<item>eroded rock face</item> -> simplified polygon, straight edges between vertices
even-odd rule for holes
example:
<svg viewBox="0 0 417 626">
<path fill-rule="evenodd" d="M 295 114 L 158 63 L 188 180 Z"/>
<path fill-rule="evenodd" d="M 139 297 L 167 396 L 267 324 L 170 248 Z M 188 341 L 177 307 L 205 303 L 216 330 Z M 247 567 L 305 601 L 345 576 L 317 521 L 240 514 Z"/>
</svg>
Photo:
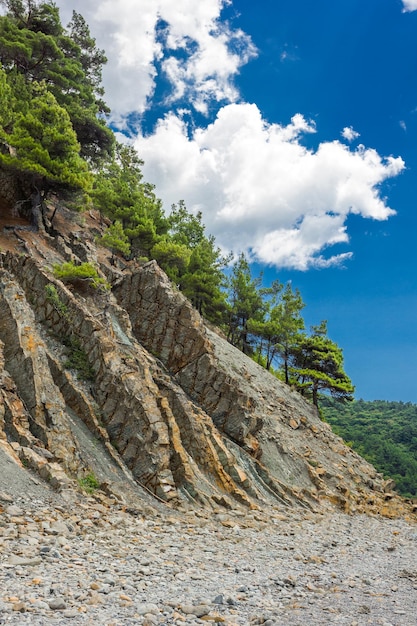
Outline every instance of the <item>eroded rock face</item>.
<svg viewBox="0 0 417 626">
<path fill-rule="evenodd" d="M 147 503 L 161 501 L 174 505 L 263 507 L 272 505 L 317 508 L 333 503 L 347 510 L 366 508 L 370 502 L 380 509 L 384 500 L 384 482 L 371 466 L 344 445 L 318 417 L 314 407 L 207 328 L 189 302 L 173 288 L 156 263 L 126 265 L 118 269 L 102 257 L 102 268 L 113 285 L 112 292 L 77 291 L 69 289 L 50 273 L 51 264 L 69 259 L 91 259 L 97 254 L 92 243 L 74 235 L 48 237 L 26 233 L 25 254 L 3 253 L 0 285 L 0 443 L 59 489 L 71 487 L 76 478 L 93 471 L 105 488 L 125 498 L 135 497 Z M 91 370 L 91 381 L 81 381 L 66 367 L 68 338 L 76 342 Z"/>
</svg>

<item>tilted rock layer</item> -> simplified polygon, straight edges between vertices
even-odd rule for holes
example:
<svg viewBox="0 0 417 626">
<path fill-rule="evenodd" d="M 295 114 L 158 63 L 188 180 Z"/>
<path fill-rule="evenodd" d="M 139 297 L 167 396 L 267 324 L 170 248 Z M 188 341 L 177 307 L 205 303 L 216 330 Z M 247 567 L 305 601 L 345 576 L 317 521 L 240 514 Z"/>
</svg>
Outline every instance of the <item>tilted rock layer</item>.
<svg viewBox="0 0 417 626">
<path fill-rule="evenodd" d="M 403 506 L 396 496 L 387 492 L 387 484 L 373 467 L 352 451 L 319 418 L 313 406 L 210 330 L 192 306 L 170 283 L 157 264 L 116 263 L 104 251 L 95 249 L 87 227 L 68 226 L 61 216 L 61 230 L 52 235 L 9 230 L 8 237 L 16 243 L 1 254 L 0 283 L 0 446 L 19 463 L 36 471 L 58 489 L 75 488 L 78 479 L 94 474 L 102 488 L 129 502 L 157 506 L 162 502 L 173 507 L 302 507 L 316 510 L 335 505 L 347 511 L 366 510 L 390 514 Z M 80 286 L 70 289 L 52 275 L 52 265 L 68 260 L 96 262 L 113 288 L 100 291 Z M 76 349 L 90 372 L 87 381 L 80 380 L 68 364 L 68 351 Z"/>
</svg>

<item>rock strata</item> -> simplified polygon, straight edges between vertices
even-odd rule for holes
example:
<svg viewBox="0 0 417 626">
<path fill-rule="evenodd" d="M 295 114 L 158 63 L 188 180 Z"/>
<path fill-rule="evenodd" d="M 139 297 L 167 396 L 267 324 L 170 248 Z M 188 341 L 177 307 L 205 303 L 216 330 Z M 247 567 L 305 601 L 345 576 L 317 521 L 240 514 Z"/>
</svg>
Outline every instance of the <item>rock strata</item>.
<svg viewBox="0 0 417 626">
<path fill-rule="evenodd" d="M 69 492 L 93 476 L 95 489 L 115 497 L 132 510 L 171 508 L 246 509 L 290 508 L 318 511 L 336 507 L 348 512 L 375 511 L 392 517 L 408 509 L 396 495 L 387 497 L 388 486 L 375 469 L 342 443 L 319 418 L 313 406 L 210 330 L 192 306 L 171 284 L 154 261 L 143 265 L 133 262 L 116 264 L 105 251 L 95 248 L 88 227 L 78 228 L 61 217 L 60 228 L 43 234 L 23 231 L 19 234 L 17 248 L 11 245 L 1 254 L 0 287 L 0 441 L 10 460 L 31 470 L 57 490 Z M 67 260 L 96 262 L 109 282 L 112 290 L 94 290 L 82 285 L 67 285 L 53 277 L 52 266 Z M 84 371 L 71 364 L 71 350 L 83 364 Z"/>
</svg>

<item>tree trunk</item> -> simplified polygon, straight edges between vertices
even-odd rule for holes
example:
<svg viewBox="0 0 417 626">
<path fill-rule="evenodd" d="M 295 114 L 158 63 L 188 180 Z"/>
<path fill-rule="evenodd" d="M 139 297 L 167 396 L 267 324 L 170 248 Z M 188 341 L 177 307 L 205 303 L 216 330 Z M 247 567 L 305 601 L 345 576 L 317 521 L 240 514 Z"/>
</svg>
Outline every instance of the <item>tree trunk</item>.
<svg viewBox="0 0 417 626">
<path fill-rule="evenodd" d="M 318 390 L 316 386 L 317 385 L 313 385 L 313 390 L 312 388 L 313 396 L 313 403 L 316 408 L 318 408 Z"/>
</svg>

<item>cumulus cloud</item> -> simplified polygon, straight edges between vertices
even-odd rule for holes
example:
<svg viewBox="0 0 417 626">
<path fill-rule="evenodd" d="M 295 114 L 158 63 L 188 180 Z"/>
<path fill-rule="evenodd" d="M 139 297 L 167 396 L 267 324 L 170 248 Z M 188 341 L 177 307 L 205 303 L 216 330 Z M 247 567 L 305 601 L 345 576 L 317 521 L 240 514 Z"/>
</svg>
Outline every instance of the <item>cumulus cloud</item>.
<svg viewBox="0 0 417 626">
<path fill-rule="evenodd" d="M 111 0 L 103 0 L 98 3 L 94 0 L 58 0 L 63 22 L 69 22 L 73 8 L 84 16 L 100 47 L 104 48 L 109 59 L 103 75 L 107 101 L 115 115 L 125 115 L 132 112 L 143 113 L 147 108 L 154 92 L 159 71 L 171 86 L 170 102 L 186 98 L 198 111 L 205 113 L 210 102 L 235 102 L 239 96 L 233 81 L 241 66 L 257 54 L 249 36 L 239 29 L 233 30 L 221 19 L 221 11 L 230 0 L 205 0 L 201 2 L 190 0 L 118 0 L 117 5 Z"/>
<path fill-rule="evenodd" d="M 344 127 L 341 133 L 341 134 L 343 138 L 350 142 L 354 141 L 356 139 L 360 136 L 360 133 L 359 133 L 352 128 L 352 126 L 348 127 Z"/>
<path fill-rule="evenodd" d="M 195 129 L 192 133 L 180 117 L 171 113 L 161 120 L 152 135 L 138 137 L 134 145 L 145 162 L 145 177 L 156 184 L 158 193 L 167 207 L 183 198 L 190 210 L 202 210 L 207 229 L 222 247 L 235 252 L 244 251 L 261 262 L 304 270 L 310 267 L 325 267 L 341 263 L 349 256 L 349 252 L 326 255 L 330 246 L 349 243 L 346 223 L 349 213 L 382 221 L 395 213 L 380 194 L 380 185 L 387 179 L 397 175 L 405 168 L 401 157 L 382 157 L 374 150 L 360 145 L 354 150 L 338 141 L 320 143 L 316 150 L 308 149 L 302 144 L 303 136 L 316 130 L 314 125 L 298 113 L 288 125 L 270 124 L 265 121 L 256 105 L 243 103 L 224 106 L 219 111 L 215 121 L 206 128 Z"/>
<path fill-rule="evenodd" d="M 401 158 L 383 157 L 373 150 L 360 145 L 354 149 L 338 140 L 319 143 L 315 150 L 306 148 L 302 139 L 317 132 L 314 124 L 297 113 L 287 125 L 267 123 L 255 104 L 242 103 L 234 81 L 242 65 L 257 54 L 248 34 L 230 26 L 222 17 L 222 10 L 232 0 L 118 0 L 116 9 L 113 0 L 57 0 L 64 23 L 69 22 L 73 8 L 84 16 L 99 46 L 105 49 L 109 61 L 103 77 L 107 101 L 120 120 L 132 113 L 139 117 L 154 106 L 156 86 L 171 86 L 165 101 L 166 116 L 159 120 L 152 134 L 146 136 L 139 133 L 134 145 L 145 162 L 144 173 L 147 180 L 154 183 L 166 208 L 183 198 L 189 210 L 202 210 L 208 232 L 214 235 L 218 244 L 225 250 L 242 251 L 261 262 L 291 268 L 327 267 L 343 263 L 351 254 L 348 249 L 347 217 L 351 214 L 383 221 L 395 213 L 381 195 L 381 183 L 403 171 L 404 163 Z M 218 114 L 206 128 L 195 128 L 185 122 L 196 111 L 203 114 L 213 111 L 213 102 Z M 341 132 L 343 139 L 350 143 L 360 136 L 353 128 L 346 126 Z M 417 8 L 417 0 L 404 0 L 405 11 Z"/>
<path fill-rule="evenodd" d="M 409 12 L 417 10 L 417 0 L 402 0 L 403 2 L 403 12 Z"/>
</svg>

